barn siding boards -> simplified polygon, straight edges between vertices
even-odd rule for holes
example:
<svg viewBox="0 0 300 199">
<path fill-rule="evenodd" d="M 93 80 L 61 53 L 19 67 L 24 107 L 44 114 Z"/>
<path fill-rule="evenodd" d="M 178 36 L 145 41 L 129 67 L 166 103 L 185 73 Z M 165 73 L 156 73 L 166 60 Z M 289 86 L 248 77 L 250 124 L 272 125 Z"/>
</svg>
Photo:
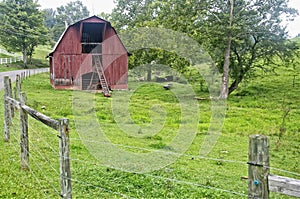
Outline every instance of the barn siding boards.
<svg viewBox="0 0 300 199">
<path fill-rule="evenodd" d="M 67 28 L 49 55 L 50 73 L 50 82 L 53 87 L 57 89 L 64 88 L 82 89 L 82 78 L 92 76 L 87 74 L 89 74 L 93 71 L 92 62 L 92 54 L 102 56 L 102 63 L 105 75 L 109 86 L 113 89 L 127 89 L 128 87 L 127 83 L 128 65 L 128 53 L 117 34 L 115 30 L 108 21 L 106 21 L 96 16 L 94 16 L 89 18 L 79 21 Z M 90 43 L 88 37 L 82 37 L 83 26 L 85 26 L 86 34 L 88 34 L 91 27 L 95 27 L 103 38 L 101 45 L 97 45 L 97 43 Z M 96 45 L 98 49 L 97 52 L 87 53 L 82 52 L 82 39 L 88 43 L 84 43 L 86 51 L 89 52 L 89 46 Z M 100 41 L 95 39 L 97 36 L 94 31 L 90 39 L 90 41 Z M 88 23 L 97 23 L 102 24 L 98 26 L 94 24 L 86 24 Z M 100 33 L 99 27 L 103 28 Z"/>
</svg>

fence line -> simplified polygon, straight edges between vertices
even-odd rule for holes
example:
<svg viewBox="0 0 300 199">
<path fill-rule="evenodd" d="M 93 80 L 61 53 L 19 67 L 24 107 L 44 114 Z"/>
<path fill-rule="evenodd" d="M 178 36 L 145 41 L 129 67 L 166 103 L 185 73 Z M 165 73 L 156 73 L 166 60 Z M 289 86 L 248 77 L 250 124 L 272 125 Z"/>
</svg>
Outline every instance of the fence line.
<svg viewBox="0 0 300 199">
<path fill-rule="evenodd" d="M 166 154 L 172 154 L 185 157 L 200 159 L 204 159 L 209 160 L 223 162 L 239 164 L 247 165 L 247 162 L 245 161 L 230 160 L 224 159 L 219 158 L 202 156 L 190 154 L 185 154 L 179 153 L 172 151 L 161 151 L 163 150 L 157 151 L 156 149 L 152 149 L 140 147 L 126 145 L 120 144 L 114 144 L 112 145 L 131 149 L 136 149 L 144 151 L 153 152 L 158 152 Z M 102 141 L 88 140 L 84 140 L 85 142 L 101 144 L 113 144 L 110 142 Z M 70 138 L 70 140 L 82 141 L 82 139 L 74 138 Z"/>
<path fill-rule="evenodd" d="M 22 61 L 22 60 L 21 56 L 19 56 L 16 54 L 7 52 L 6 50 L 0 48 L 0 54 L 4 54 L 9 56 L 13 56 L 10 58 L 0 58 L 0 65 L 3 64 L 8 64 L 13 63 L 18 61 Z"/>
<path fill-rule="evenodd" d="M 184 184 L 197 187 L 201 187 L 204 188 L 218 191 L 223 192 L 225 192 L 234 195 L 244 196 L 248 196 L 246 194 L 229 190 L 223 189 L 216 187 L 205 185 L 197 183 L 175 179 L 161 176 L 148 174 L 136 174 L 139 175 L 143 175 L 149 177 L 158 179 L 166 181 L 171 181 L 180 184 Z M 75 161 L 83 163 L 101 167 L 105 167 L 106 165 L 98 163 L 91 163 L 91 162 L 78 159 L 71 159 L 71 161 Z"/>
<path fill-rule="evenodd" d="M 23 60 L 19 57 L 15 57 L 11 58 L 0 58 L 0 65 L 3 64 L 7 64 L 14 63 L 18 61 L 22 61 Z"/>
<path fill-rule="evenodd" d="M 270 169 L 276 169 L 269 166 L 269 148 L 268 139 L 264 136 L 256 135 L 254 136 L 250 136 L 249 147 L 249 161 L 245 162 L 232 160 L 228 160 L 217 158 L 212 158 L 188 154 L 178 154 L 191 158 L 205 159 L 215 161 L 221 161 L 231 163 L 244 164 L 242 165 L 248 164 L 249 179 L 248 180 L 248 195 L 238 192 L 219 188 L 202 184 L 185 181 L 161 176 L 148 174 L 137 174 L 172 182 L 180 184 L 184 184 L 228 193 L 229 194 L 253 198 L 268 198 L 269 190 L 289 195 L 300 197 L 299 193 L 300 187 L 300 181 L 295 179 L 288 178 L 281 176 L 276 176 L 268 174 Z M 31 151 L 32 155 L 30 157 L 37 160 L 39 156 L 58 174 L 60 174 L 61 182 L 61 193 L 51 184 L 52 188 L 63 198 L 72 198 L 71 182 L 79 183 L 85 186 L 89 186 L 97 188 L 107 192 L 127 198 L 133 198 L 124 194 L 117 192 L 86 182 L 71 178 L 70 165 L 70 160 L 84 162 L 88 164 L 92 164 L 90 162 L 69 158 L 69 143 L 68 120 L 66 119 L 55 120 L 44 115 L 26 106 L 22 99 L 25 98 L 20 90 L 18 91 L 20 100 L 19 102 L 11 97 L 12 93 L 8 77 L 6 77 L 4 101 L 5 109 L 5 125 L 11 126 L 16 130 L 16 125 L 11 118 L 16 116 L 11 106 L 20 110 L 20 114 L 28 114 L 37 120 L 54 129 L 59 131 L 59 136 L 60 154 L 57 155 L 60 157 L 60 172 L 58 172 L 45 156 L 41 153 L 41 149 L 29 140 L 28 143 L 36 149 L 36 152 Z M 150 149 L 119 144 L 116 144 L 116 146 L 151 151 L 155 151 Z M 17 137 L 15 133 L 10 134 L 10 128 L 6 128 L 6 138 L 10 139 L 10 135 L 18 141 Z M 37 162 L 33 162 L 39 169 L 47 181 L 49 179 L 45 173 L 39 166 Z M 42 188 L 42 185 L 32 170 L 28 167 L 29 171 L 34 175 Z M 26 128 L 22 128 L 22 135 L 27 139 L 29 135 L 23 134 L 23 131 L 26 131 Z M 24 117 L 20 119 L 20 123 L 24 125 L 25 120 Z M 56 152 L 47 142 L 43 140 L 49 146 L 52 152 Z M 164 151 L 160 151 L 167 154 L 179 153 Z M 29 153 L 29 150 L 25 147 L 22 152 Z M 110 142 L 98 142 L 96 143 L 108 144 Z M 292 172 L 289 173 L 292 174 L 299 175 L 299 174 Z M 97 141 L 88 140 L 88 142 L 95 142 Z M 16 147 L 13 145 L 14 149 L 18 151 Z M 70 168 L 66 171 L 64 167 Z M 73 138 L 73 140 L 82 140 Z M 46 195 L 45 189 L 43 192 Z M 96 166 L 101 164 L 94 164 Z"/>
<path fill-rule="evenodd" d="M 37 177 L 32 170 L 33 169 L 29 169 L 30 172 L 34 177 L 37 181 L 41 188 L 43 187 L 39 179 L 38 177 L 37 179 Z M 19 152 L 15 146 L 11 143 L 10 144 L 14 149 L 18 154 Z M 48 199 L 49 197 L 43 189 L 43 193 Z"/>
<path fill-rule="evenodd" d="M 41 166 L 37 164 L 36 161 L 33 161 L 36 166 L 45 178 L 48 181 L 46 182 L 51 182 L 45 173 L 40 167 Z M 33 160 L 37 159 L 35 155 L 36 154 L 38 154 L 31 151 L 30 154 L 30 155 Z M 56 193 L 56 194 L 60 195 L 60 192 L 51 184 L 53 183 L 49 183 L 52 188 L 53 188 Z M 14 137 L 16 141 L 18 141 L 17 137 L 13 135 L 13 137 Z M 40 155 L 43 159 L 42 153 L 41 155 L 39 151 L 39 157 Z M 28 170 L 33 172 L 32 169 L 29 168 Z M 18 152 L 15 146 L 13 146 L 17 152 Z M 59 175 L 59 172 L 55 170 L 55 173 L 56 171 Z M 42 189 L 43 186 L 40 183 Z M 28 151 L 27 151 L 28 153 L 30 152 Z M 54 169 L 53 166 L 52 168 Z"/>
<path fill-rule="evenodd" d="M 25 105 L 26 99 L 26 95 L 19 90 L 15 92 L 18 93 L 20 101 L 18 101 L 12 97 L 12 89 L 10 77 L 6 76 L 4 78 L 4 108 L 5 106 L 4 115 L 5 115 L 4 120 L 4 138 L 7 143 L 10 139 L 10 127 L 12 123 L 12 119 L 14 116 L 14 109 L 19 109 L 20 114 L 21 132 L 20 142 L 21 152 L 20 156 L 21 158 L 21 168 L 26 170 L 30 170 L 29 163 L 29 149 L 28 128 L 28 115 L 50 127 L 59 132 L 59 136 L 60 162 L 60 182 L 61 194 L 60 194 L 62 198 L 72 198 L 71 180 L 68 179 L 71 178 L 70 166 L 69 153 L 69 134 L 68 127 L 69 119 L 63 119 L 55 120 Z M 15 88 L 19 89 L 22 87 L 18 84 Z M 20 80 L 15 82 L 20 83 Z"/>
<path fill-rule="evenodd" d="M 46 141 L 40 136 L 39 135 L 39 139 L 44 141 L 42 142 L 44 143 L 50 148 L 52 152 L 55 152 L 53 153 L 59 154 L 59 151 L 57 151 Z M 35 135 L 38 135 L 37 131 L 35 131 L 31 126 L 30 129 Z M 51 138 L 53 138 L 52 136 Z M 56 155 L 58 156 L 60 155 Z"/>
<path fill-rule="evenodd" d="M 131 197 L 121 193 L 110 190 L 111 189 L 103 188 L 103 187 L 91 184 L 85 181 L 82 181 L 72 178 L 69 179 L 73 182 L 79 183 L 84 186 L 92 187 L 97 188 L 106 192 L 111 193 L 115 195 L 118 195 L 124 197 L 124 198 L 135 199 L 134 197 Z"/>
<path fill-rule="evenodd" d="M 249 139 L 249 153 L 248 151 L 249 156 L 248 177 L 249 175 L 248 184 L 248 188 L 249 198 L 260 198 L 269 199 L 269 191 L 278 192 L 283 194 L 291 196 L 300 197 L 300 180 L 289 178 L 288 177 L 271 175 L 269 167 L 270 163 L 269 150 L 269 139 L 267 136 L 259 135 L 252 135 Z"/>
</svg>

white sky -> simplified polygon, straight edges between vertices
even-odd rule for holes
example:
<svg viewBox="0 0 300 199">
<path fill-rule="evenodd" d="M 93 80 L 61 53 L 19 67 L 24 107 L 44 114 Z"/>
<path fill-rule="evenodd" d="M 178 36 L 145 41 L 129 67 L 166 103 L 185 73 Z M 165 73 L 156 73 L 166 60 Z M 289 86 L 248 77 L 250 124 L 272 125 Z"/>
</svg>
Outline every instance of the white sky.
<svg viewBox="0 0 300 199">
<path fill-rule="evenodd" d="M 110 13 L 114 7 L 114 5 L 113 0 L 80 0 L 83 4 L 83 5 L 87 7 L 90 12 L 91 17 L 93 15 L 100 14 L 101 12 Z M 39 4 L 40 4 L 42 9 L 47 8 L 54 8 L 54 9 L 60 6 L 64 6 L 69 2 L 74 1 L 76 0 L 38 0 Z"/>
<path fill-rule="evenodd" d="M 112 0 L 81 0 L 82 3 L 87 7 L 90 12 L 90 15 L 94 15 L 99 14 L 102 12 L 108 13 L 112 13 L 111 12 L 115 5 Z M 39 0 L 39 4 L 40 4 L 42 9 L 47 8 L 54 8 L 54 9 L 62 5 L 66 5 L 67 3 L 71 1 L 72 0 Z M 287 31 L 288 29 L 290 37 L 295 37 L 299 32 L 300 34 L 300 15 L 292 22 L 289 22 L 288 24 Z M 298 9 L 299 13 L 300 14 L 300 0 L 290 0 L 290 7 L 292 7 Z"/>
</svg>

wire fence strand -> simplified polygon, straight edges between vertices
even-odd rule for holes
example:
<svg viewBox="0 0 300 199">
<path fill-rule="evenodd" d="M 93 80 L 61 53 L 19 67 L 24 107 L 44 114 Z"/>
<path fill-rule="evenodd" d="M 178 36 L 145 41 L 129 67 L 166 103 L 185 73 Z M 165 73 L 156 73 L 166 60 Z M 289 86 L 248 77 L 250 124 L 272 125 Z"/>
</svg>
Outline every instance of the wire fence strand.
<svg viewBox="0 0 300 199">
<path fill-rule="evenodd" d="M 103 191 L 116 195 L 121 196 L 125 198 L 132 199 L 136 199 L 133 197 L 131 197 L 121 193 L 110 190 L 111 189 L 104 188 L 100 186 L 91 184 L 85 181 L 82 181 L 72 178 L 71 179 L 69 178 L 66 179 L 70 179 L 72 182 L 79 183 L 84 186 L 92 187 L 97 188 Z"/>
<path fill-rule="evenodd" d="M 113 144 L 115 146 L 129 149 L 133 149 L 151 152 L 158 152 L 158 151 L 167 155 L 172 154 L 195 159 L 203 159 L 213 161 L 223 162 L 235 164 L 247 165 L 247 162 L 243 161 L 235 160 L 231 160 L 220 158 L 202 156 L 190 154 L 183 154 L 172 151 L 159 150 L 120 144 Z M 32 161 L 38 169 L 39 173 L 43 175 L 46 180 L 50 182 L 53 181 L 47 175 L 40 167 L 39 163 L 41 160 L 52 170 L 59 176 L 60 174 L 59 172 L 51 162 L 43 153 L 40 147 L 36 144 L 33 141 L 29 140 L 29 144 L 34 150 L 30 150 L 30 157 L 34 160 Z M 156 179 L 173 182 L 178 184 L 182 184 L 197 187 L 199 187 L 238 196 L 244 197 L 248 197 L 248 195 L 240 192 L 224 189 L 218 187 L 210 186 L 204 184 L 191 182 L 157 175 L 147 174 L 135 174 L 138 175 L 143 175 L 151 178 Z M 75 183 L 81 184 L 83 186 L 93 187 L 114 195 L 119 196 L 126 198 L 134 198 L 125 194 L 108 189 L 91 183 L 86 181 L 82 181 L 75 178 L 71 178 L 70 180 Z M 43 137 L 40 132 L 34 129 L 34 127 L 30 125 L 29 127 L 31 132 L 32 133 L 37 136 L 39 140 L 40 140 L 50 149 L 52 154 L 57 154 L 50 157 L 60 157 L 59 152 L 52 147 L 47 140 L 47 138 L 51 138 L 53 137 Z M 16 119 L 12 121 L 12 132 L 11 134 L 15 141 L 18 142 L 21 140 L 16 137 L 20 132 L 19 126 L 21 121 Z M 104 164 L 74 158 L 64 157 L 70 159 L 70 161 L 74 161 L 86 164 L 88 165 L 105 166 Z M 43 193 L 47 198 L 51 198 L 43 188 L 43 186 L 40 180 L 35 173 L 37 173 L 38 171 L 34 171 L 30 168 L 29 170 L 34 178 L 36 179 L 39 185 L 43 189 Z M 263 166 L 272 170 L 286 173 L 297 176 L 300 176 L 299 173 L 289 171 L 273 167 Z M 111 144 L 113 143 L 102 141 L 88 140 L 84 140 L 84 142 L 94 143 L 101 144 Z M 55 194 L 60 195 L 60 192 L 53 185 L 53 183 L 49 183 Z M 18 153 L 17 147 L 11 141 L 10 144 L 14 149 Z M 69 139 L 82 142 L 83 140 L 76 138 L 71 138 Z M 52 134 L 57 135 L 57 134 L 50 131 Z M 19 115 L 16 113 L 15 118 Z M 20 122 L 15 122 L 15 120 L 19 121 Z M 1 94 L 0 98 L 3 97 Z M 56 138 L 54 135 L 53 138 Z"/>
<path fill-rule="evenodd" d="M 34 163 L 39 170 L 42 175 L 44 176 L 47 181 L 47 182 L 51 182 L 52 180 L 51 181 L 49 177 L 47 177 L 47 173 L 46 175 L 44 171 L 42 171 L 42 170 L 36 161 L 32 161 L 30 162 L 34 162 Z M 35 155 L 35 154 L 37 154 L 32 151 L 30 151 L 30 157 L 34 160 L 36 160 L 37 159 Z M 59 196 L 60 194 L 60 193 L 52 184 L 54 183 L 48 183 Z M 14 134 L 13 137 L 18 143 L 18 140 L 16 136 Z M 18 152 L 18 151 L 14 145 L 13 147 L 15 148 L 16 152 Z M 40 153 L 39 155 L 43 158 L 43 157 Z M 33 169 L 29 168 L 30 171 L 33 171 L 31 170 Z M 41 187 L 42 189 L 43 187 L 40 183 Z M 50 167 L 51 169 L 51 166 Z"/>
<path fill-rule="evenodd" d="M 134 149 L 151 152 L 159 152 L 167 155 L 171 154 L 181 156 L 190 158 L 203 159 L 215 161 L 231 163 L 238 164 L 247 165 L 247 162 L 245 161 L 229 160 L 221 158 L 209 157 L 196 155 L 190 154 L 185 154 L 179 153 L 172 151 L 168 151 L 151 149 L 142 147 L 138 147 L 134 146 L 119 144 L 113 144 L 110 142 L 101 141 L 89 140 L 84 140 L 84 142 L 94 143 L 101 144 L 111 144 L 115 146 L 121 147 L 129 149 Z M 81 141 L 83 140 L 76 138 L 70 138 L 70 140 L 74 140 Z"/>
</svg>

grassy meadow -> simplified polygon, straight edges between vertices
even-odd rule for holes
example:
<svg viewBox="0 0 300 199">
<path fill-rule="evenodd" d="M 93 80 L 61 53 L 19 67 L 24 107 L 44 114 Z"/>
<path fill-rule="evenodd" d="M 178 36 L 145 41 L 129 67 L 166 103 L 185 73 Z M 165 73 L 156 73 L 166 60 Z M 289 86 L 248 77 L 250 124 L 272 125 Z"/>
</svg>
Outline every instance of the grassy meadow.
<svg viewBox="0 0 300 199">
<path fill-rule="evenodd" d="M 106 161 L 88 151 L 101 145 L 100 149 L 107 150 L 106 143 L 96 136 L 84 141 L 84 134 L 78 132 L 81 127 L 75 122 L 79 119 L 87 124 L 86 131 L 96 123 L 100 126 L 107 140 L 124 151 L 142 154 L 157 150 L 171 153 L 175 151 L 169 146 L 183 122 L 188 131 L 192 126 L 189 122 L 194 118 L 183 119 L 179 100 L 171 90 L 164 90 L 160 84 L 148 83 L 138 87 L 129 98 L 128 108 L 131 120 L 125 115 L 120 117 L 111 109 L 117 103 L 114 99 L 131 91 L 139 83 L 130 81 L 129 91 L 114 91 L 111 98 L 105 98 L 100 94 L 75 92 L 68 90 L 55 90 L 49 85 L 49 74 L 42 74 L 31 77 L 23 82 L 22 87 L 27 95 L 29 106 L 55 119 L 70 118 L 71 158 L 71 165 L 73 193 L 73 198 L 247 198 L 247 181 L 240 178 L 247 175 L 248 145 L 248 136 L 254 134 L 263 134 L 270 137 L 270 157 L 271 173 L 300 179 L 300 120 L 300 76 L 293 70 L 283 68 L 271 74 L 258 74 L 241 85 L 241 88 L 230 96 L 227 102 L 227 111 L 222 133 L 212 151 L 205 157 L 198 157 L 200 149 L 209 127 L 212 109 L 210 100 L 202 100 L 196 101 L 193 94 L 185 96 L 187 102 L 198 103 L 199 111 L 199 120 L 193 141 L 184 154 L 173 163 L 154 171 L 143 174 L 123 171 L 117 169 L 118 158 L 123 158 L 121 153 L 116 155 L 116 168 L 109 167 Z M 31 171 L 21 171 L 19 164 L 19 131 L 17 114 L 13 123 L 10 143 L 0 142 L 0 198 L 59 198 L 59 163 L 57 133 L 29 118 L 30 153 Z M 148 126 L 155 118 L 150 110 L 154 110 L 157 105 L 164 109 L 165 120 L 161 129 L 155 134 L 148 134 L 143 129 L 152 129 Z M 137 130 L 138 137 L 123 132 L 117 122 L 123 118 L 124 124 L 135 124 L 141 128 Z M 77 101 L 81 95 L 92 100 L 92 104 L 86 109 L 86 101 Z M 196 90 L 196 97 L 208 97 L 208 92 Z M 153 163 L 161 164 L 160 159 L 153 159 L 153 162 L 142 163 L 142 168 Z M 271 198 L 291 198 L 289 197 L 271 192 Z M 174 88 L 185 88 L 184 84 L 175 83 Z M 1 105 L 1 115 L 3 115 L 3 105 Z M 3 100 L 3 91 L 1 91 L 1 100 Z M 121 104 L 123 98 L 118 98 Z M 3 130 L 3 122 L 0 126 Z"/>
<path fill-rule="evenodd" d="M 27 64 L 27 67 L 30 68 L 37 68 L 48 67 L 49 63 L 48 59 L 46 59 L 46 57 L 51 50 L 51 47 L 47 45 L 43 46 L 38 46 L 33 54 L 32 58 L 32 62 Z M 1 64 L 0 67 L 0 72 L 2 72 L 14 70 L 19 70 L 24 69 L 24 66 L 22 61 L 20 61 L 18 62 L 12 63 L 7 65 L 5 64 Z M 10 58 L 11 56 L 0 54 L 0 58 Z M 18 55 L 22 57 L 21 53 L 20 55 L 19 53 Z M 4 48 L 2 47 L 0 46 L 0 48 Z"/>
</svg>

